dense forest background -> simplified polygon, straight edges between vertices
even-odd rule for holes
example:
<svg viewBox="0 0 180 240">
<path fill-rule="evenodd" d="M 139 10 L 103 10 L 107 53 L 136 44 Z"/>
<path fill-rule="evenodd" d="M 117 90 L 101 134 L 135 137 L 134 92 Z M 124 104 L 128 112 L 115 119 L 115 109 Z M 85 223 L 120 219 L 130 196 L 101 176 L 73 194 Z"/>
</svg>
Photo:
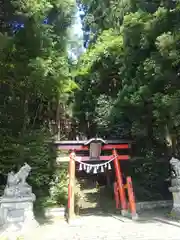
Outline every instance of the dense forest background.
<svg viewBox="0 0 180 240">
<path fill-rule="evenodd" d="M 7 174 L 10 170 L 16 170 L 26 161 L 32 166 L 31 183 L 39 201 L 49 195 L 49 190 L 56 185 L 56 189 L 53 188 L 54 200 L 63 203 L 67 189 L 67 174 L 64 168 L 56 169 L 55 154 L 49 144 L 49 140 L 57 139 L 62 140 L 98 136 L 111 139 L 129 139 L 133 141 L 132 158 L 129 171 L 133 178 L 138 199 L 162 199 L 167 198 L 167 179 L 169 175 L 169 160 L 172 155 L 179 157 L 180 129 L 180 25 L 180 4 L 178 0 L 106 0 L 102 1 L 92 0 L 40 0 L 5 0 L 0 6 L 0 131 L 0 172 L 1 190 L 4 186 Z M 84 37 L 80 38 L 72 32 L 72 26 L 77 17 L 80 12 Z"/>
</svg>

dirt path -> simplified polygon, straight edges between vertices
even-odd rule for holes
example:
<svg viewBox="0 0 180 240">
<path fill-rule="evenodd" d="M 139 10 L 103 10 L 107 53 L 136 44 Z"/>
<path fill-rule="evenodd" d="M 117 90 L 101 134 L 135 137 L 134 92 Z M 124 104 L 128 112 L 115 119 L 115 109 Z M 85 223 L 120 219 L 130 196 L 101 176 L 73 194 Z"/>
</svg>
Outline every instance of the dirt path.
<svg viewBox="0 0 180 240">
<path fill-rule="evenodd" d="M 34 239 L 43 240 L 91 240 L 95 239 L 104 240 L 163 240 L 180 240 L 180 225 L 175 226 L 167 224 L 155 219 L 139 221 L 140 222 L 134 222 L 128 219 L 118 216 L 98 215 L 100 216 L 85 216 L 78 219 L 73 223 L 69 226 L 65 221 L 57 220 L 50 224 L 46 224 L 42 226 L 34 232 L 25 237 L 26 240 Z"/>
</svg>

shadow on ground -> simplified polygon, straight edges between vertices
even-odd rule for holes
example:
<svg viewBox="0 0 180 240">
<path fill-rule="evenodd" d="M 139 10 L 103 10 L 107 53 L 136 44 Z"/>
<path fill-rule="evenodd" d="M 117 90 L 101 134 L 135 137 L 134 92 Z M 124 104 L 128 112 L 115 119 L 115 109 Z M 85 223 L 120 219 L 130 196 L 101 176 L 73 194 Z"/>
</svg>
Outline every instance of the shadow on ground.
<svg viewBox="0 0 180 240">
<path fill-rule="evenodd" d="M 54 219 L 50 217 L 48 217 L 46 216 L 44 211 L 36 211 L 35 214 L 35 218 L 37 221 L 39 225 L 52 224 L 54 221 Z"/>
<path fill-rule="evenodd" d="M 102 187 L 104 188 L 99 188 L 94 191 L 93 190 L 85 192 L 86 200 L 83 201 L 82 207 L 79 212 L 80 217 L 81 216 L 111 216 L 124 222 L 131 219 L 131 215 L 130 212 L 128 218 L 122 217 L 120 213 L 120 210 L 117 211 L 115 207 L 115 201 L 113 195 L 112 189 L 111 189 L 107 187 Z M 172 208 L 158 208 L 160 209 L 155 209 L 145 210 L 140 212 L 138 220 L 135 221 L 140 224 L 144 223 L 153 223 L 157 222 L 171 225 L 178 227 L 180 227 L 180 222 L 179 222 L 171 217 L 170 213 Z"/>
<path fill-rule="evenodd" d="M 79 215 L 82 216 L 109 216 L 109 215 L 108 213 L 103 211 L 100 207 L 95 207 L 97 208 L 88 208 L 80 209 Z"/>
<path fill-rule="evenodd" d="M 54 223 L 54 219 L 49 217 L 36 217 L 36 219 L 39 224 L 39 225 L 43 225 L 48 224 L 48 225 Z"/>
<path fill-rule="evenodd" d="M 143 211 L 142 210 L 139 214 L 139 220 L 138 218 L 137 223 L 144 223 L 157 222 L 166 224 L 174 226 L 180 228 L 180 221 L 172 217 L 170 213 L 171 212 L 171 208 L 157 208 L 159 209 L 154 209 Z"/>
</svg>

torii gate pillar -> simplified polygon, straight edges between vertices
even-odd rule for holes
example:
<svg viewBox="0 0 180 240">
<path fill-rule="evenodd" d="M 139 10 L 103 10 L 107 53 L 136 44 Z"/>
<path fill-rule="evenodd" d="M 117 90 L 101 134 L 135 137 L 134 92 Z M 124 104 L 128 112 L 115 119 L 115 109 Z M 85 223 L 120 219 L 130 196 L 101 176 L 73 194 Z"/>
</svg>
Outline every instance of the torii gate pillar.
<svg viewBox="0 0 180 240">
<path fill-rule="evenodd" d="M 75 190 L 75 153 L 73 152 L 70 153 L 69 166 L 69 177 L 68 194 L 68 221 L 70 224 L 70 221 L 74 218 L 75 214 L 74 207 L 75 193 L 74 188 Z"/>
</svg>

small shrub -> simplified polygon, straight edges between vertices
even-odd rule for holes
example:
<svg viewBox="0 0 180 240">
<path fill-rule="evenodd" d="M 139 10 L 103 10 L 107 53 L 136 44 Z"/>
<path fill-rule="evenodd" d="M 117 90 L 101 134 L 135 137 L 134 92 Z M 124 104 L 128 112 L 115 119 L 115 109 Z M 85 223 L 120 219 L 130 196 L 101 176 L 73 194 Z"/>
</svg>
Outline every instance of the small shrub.
<svg viewBox="0 0 180 240">
<path fill-rule="evenodd" d="M 62 206 L 66 206 L 68 198 L 68 180 L 69 182 L 68 173 L 68 167 L 64 165 L 65 166 L 61 166 L 56 172 L 56 177 L 54 182 L 52 182 L 50 193 L 50 197 L 49 202 L 53 203 L 55 205 Z"/>
</svg>

